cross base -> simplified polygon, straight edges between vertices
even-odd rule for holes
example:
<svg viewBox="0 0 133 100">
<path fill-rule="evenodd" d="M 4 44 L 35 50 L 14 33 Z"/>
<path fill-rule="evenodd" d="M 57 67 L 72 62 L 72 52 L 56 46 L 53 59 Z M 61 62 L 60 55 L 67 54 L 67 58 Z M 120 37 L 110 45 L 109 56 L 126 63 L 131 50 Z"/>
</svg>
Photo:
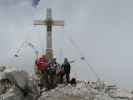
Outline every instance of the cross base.
<svg viewBox="0 0 133 100">
<path fill-rule="evenodd" d="M 51 60 L 53 57 L 53 50 L 51 49 L 46 49 L 46 56 L 48 60 Z"/>
</svg>

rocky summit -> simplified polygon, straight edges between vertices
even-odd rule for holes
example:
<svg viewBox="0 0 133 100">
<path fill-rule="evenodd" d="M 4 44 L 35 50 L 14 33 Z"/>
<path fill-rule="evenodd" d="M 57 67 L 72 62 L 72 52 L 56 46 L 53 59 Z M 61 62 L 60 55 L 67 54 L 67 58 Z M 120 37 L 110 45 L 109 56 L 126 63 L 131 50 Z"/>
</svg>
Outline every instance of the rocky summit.
<svg viewBox="0 0 133 100">
<path fill-rule="evenodd" d="M 116 85 L 112 84 L 108 84 L 107 82 L 99 81 L 94 82 L 90 81 L 89 82 L 81 81 L 77 81 L 77 83 L 76 85 L 66 84 L 60 84 L 55 88 L 48 91 L 45 91 L 45 89 L 40 90 L 37 84 L 37 83 L 36 79 L 30 76 L 27 72 L 23 71 L 19 71 L 15 70 L 16 69 L 11 70 L 12 68 L 11 67 L 7 67 L 3 66 L 0 71 L 0 100 L 133 100 L 133 95 L 130 91 L 118 88 Z M 10 68 L 10 72 L 9 69 L 9 68 Z"/>
</svg>

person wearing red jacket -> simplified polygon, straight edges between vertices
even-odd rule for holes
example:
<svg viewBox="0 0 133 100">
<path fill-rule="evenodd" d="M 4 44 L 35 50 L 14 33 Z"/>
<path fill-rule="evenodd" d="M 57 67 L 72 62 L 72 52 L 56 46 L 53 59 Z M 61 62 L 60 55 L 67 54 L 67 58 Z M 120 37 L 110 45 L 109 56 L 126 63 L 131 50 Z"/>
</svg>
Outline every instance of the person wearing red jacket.
<svg viewBox="0 0 133 100">
<path fill-rule="evenodd" d="M 48 61 L 45 55 L 42 55 L 42 57 L 38 58 L 35 63 L 37 67 L 37 69 L 40 73 L 41 77 L 40 78 L 40 86 L 41 88 L 46 87 L 47 89 L 48 83 L 48 75 L 47 71 L 48 67 L 49 66 Z"/>
<path fill-rule="evenodd" d="M 43 56 L 41 57 L 40 58 L 36 60 L 36 65 L 38 70 L 41 71 L 47 70 L 48 66 L 48 60 L 47 60 L 45 55 L 41 55 Z"/>
</svg>

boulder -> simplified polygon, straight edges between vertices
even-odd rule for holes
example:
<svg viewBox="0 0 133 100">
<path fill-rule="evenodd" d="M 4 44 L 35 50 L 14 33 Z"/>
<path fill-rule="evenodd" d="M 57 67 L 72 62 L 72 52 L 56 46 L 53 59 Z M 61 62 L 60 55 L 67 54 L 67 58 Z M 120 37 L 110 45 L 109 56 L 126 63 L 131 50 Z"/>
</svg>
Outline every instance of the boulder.
<svg viewBox="0 0 133 100">
<path fill-rule="evenodd" d="M 5 79 L 10 81 L 12 85 L 12 87 L 7 90 L 6 91 L 6 92 L 2 94 L 3 100 L 36 100 L 36 99 L 39 95 L 39 90 L 37 85 L 35 81 L 34 79 L 33 81 L 33 79 L 29 77 L 28 73 L 24 71 L 13 71 L 11 72 L 6 72 L 2 77 L 2 79 Z"/>
</svg>

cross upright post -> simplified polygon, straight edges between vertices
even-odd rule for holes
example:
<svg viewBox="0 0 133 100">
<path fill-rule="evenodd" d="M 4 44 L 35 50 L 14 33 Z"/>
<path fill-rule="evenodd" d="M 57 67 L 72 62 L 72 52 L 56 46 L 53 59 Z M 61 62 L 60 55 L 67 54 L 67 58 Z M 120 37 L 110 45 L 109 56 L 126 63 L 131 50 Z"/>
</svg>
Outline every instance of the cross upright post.
<svg viewBox="0 0 133 100">
<path fill-rule="evenodd" d="M 52 26 L 64 26 L 64 21 L 60 20 L 53 20 L 52 17 L 52 12 L 51 8 L 47 8 L 47 16 L 45 20 L 36 20 L 34 21 L 34 25 L 46 25 L 47 30 L 46 28 L 47 32 L 46 39 L 46 56 L 48 59 L 49 60 L 53 58 L 53 49 L 52 45 L 53 47 L 52 42 Z"/>
</svg>

